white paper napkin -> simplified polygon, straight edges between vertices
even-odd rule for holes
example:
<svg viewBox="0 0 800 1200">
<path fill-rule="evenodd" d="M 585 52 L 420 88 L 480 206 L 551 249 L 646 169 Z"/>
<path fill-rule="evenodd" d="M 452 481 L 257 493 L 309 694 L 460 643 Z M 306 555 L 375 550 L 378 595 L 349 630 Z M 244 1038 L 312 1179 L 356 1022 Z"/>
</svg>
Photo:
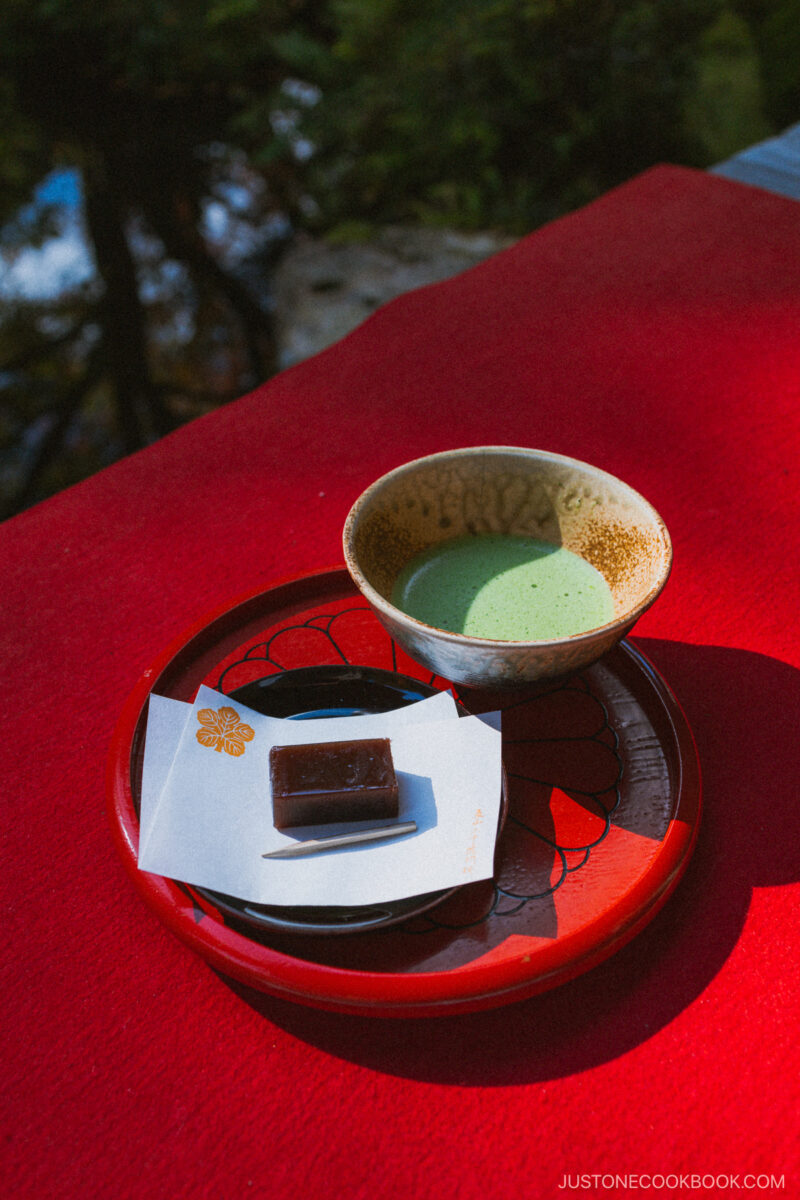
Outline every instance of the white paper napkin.
<svg viewBox="0 0 800 1200">
<path fill-rule="evenodd" d="M 443 693 L 389 713 L 297 721 L 266 717 L 204 686 L 192 706 L 163 697 L 150 697 L 141 797 L 139 868 L 259 903 L 275 905 L 367 905 L 407 897 L 491 876 L 501 789 L 500 736 L 495 724 L 476 717 L 459 717 L 451 694 Z M 400 789 L 400 819 L 417 821 L 418 833 L 383 842 L 326 852 L 300 859 L 264 860 L 262 854 L 294 842 L 300 834 L 279 832 L 273 825 L 268 759 L 271 746 L 371 737 L 389 736 Z M 301 838 L 324 836 L 370 823 L 303 828 Z"/>
</svg>

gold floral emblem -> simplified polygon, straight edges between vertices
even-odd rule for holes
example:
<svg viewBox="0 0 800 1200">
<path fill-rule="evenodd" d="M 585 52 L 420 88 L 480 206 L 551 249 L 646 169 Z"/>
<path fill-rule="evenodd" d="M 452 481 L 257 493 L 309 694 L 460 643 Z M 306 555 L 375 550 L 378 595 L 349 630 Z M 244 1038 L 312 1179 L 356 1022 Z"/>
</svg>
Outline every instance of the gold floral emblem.
<svg viewBox="0 0 800 1200">
<path fill-rule="evenodd" d="M 199 710 L 196 715 L 202 727 L 196 733 L 197 741 L 202 745 L 233 756 L 242 756 L 245 751 L 245 743 L 254 739 L 254 730 L 248 725 L 241 722 L 238 712 L 230 706 L 223 706 L 218 711 L 208 708 Z"/>
</svg>

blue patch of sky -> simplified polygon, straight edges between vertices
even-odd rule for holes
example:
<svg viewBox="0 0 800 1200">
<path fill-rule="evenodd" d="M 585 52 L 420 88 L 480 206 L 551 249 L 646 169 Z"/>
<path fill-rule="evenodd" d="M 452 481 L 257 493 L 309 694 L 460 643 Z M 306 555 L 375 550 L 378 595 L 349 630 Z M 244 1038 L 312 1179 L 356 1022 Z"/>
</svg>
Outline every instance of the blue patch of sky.
<svg viewBox="0 0 800 1200">
<path fill-rule="evenodd" d="M 2 302 L 24 299 L 40 301 L 59 296 L 65 291 L 89 280 L 94 274 L 94 265 L 79 222 L 82 194 L 80 171 L 73 168 L 58 168 L 47 175 L 34 189 L 30 202 L 19 211 L 15 220 L 17 232 L 7 244 L 5 238 L 13 225 L 0 229 L 0 317 Z M 40 244 L 20 245 L 19 238 L 27 226 L 34 227 L 38 215 L 45 209 L 54 210 L 57 215 L 57 232 Z"/>
<path fill-rule="evenodd" d="M 57 205 L 67 207 L 76 207 L 81 203 L 82 195 L 80 171 L 73 168 L 60 168 L 51 172 L 36 188 L 34 194 L 34 204 Z"/>
</svg>

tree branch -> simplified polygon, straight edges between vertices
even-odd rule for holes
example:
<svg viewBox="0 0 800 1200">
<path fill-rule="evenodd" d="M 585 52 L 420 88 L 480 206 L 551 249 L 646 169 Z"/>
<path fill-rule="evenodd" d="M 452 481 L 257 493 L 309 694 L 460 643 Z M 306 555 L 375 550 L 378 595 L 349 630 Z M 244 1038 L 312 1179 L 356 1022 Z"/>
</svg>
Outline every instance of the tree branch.
<svg viewBox="0 0 800 1200">
<path fill-rule="evenodd" d="M 96 147 L 89 156 L 85 173 L 85 196 L 87 223 L 95 252 L 97 268 L 105 286 L 105 294 L 99 307 L 109 371 L 114 381 L 119 421 L 126 449 L 130 452 L 146 444 L 150 439 L 148 426 L 152 423 L 154 436 L 161 436 L 175 427 L 161 396 L 150 380 L 148 369 L 144 311 L 139 296 L 136 269 L 124 229 L 125 219 L 124 206 L 117 194 L 108 161 L 101 148 Z"/>
<path fill-rule="evenodd" d="M 209 250 L 198 231 L 193 208 L 189 201 L 173 197 L 172 205 L 151 200 L 146 209 L 146 215 L 169 256 L 185 263 L 198 281 L 227 300 L 241 324 L 254 384 L 274 375 L 278 368 L 277 338 L 272 314 L 259 303 L 244 284 L 222 266 Z M 181 207 L 189 209 L 187 215 L 178 215 Z"/>
<path fill-rule="evenodd" d="M 88 359 L 86 373 L 65 392 L 55 411 L 55 418 L 50 428 L 40 441 L 19 487 L 12 496 L 6 516 L 11 516 L 23 510 L 36 501 L 36 488 L 42 473 L 59 452 L 71 424 L 84 399 L 103 375 L 103 368 L 98 351 Z"/>
</svg>

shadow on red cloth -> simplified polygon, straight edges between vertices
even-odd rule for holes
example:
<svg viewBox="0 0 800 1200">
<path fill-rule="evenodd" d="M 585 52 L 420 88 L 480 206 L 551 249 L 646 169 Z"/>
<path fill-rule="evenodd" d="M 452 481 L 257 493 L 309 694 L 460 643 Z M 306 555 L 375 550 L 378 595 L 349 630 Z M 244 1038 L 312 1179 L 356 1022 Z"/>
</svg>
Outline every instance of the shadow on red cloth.
<svg viewBox="0 0 800 1200">
<path fill-rule="evenodd" d="M 796 719 L 800 709 L 800 671 L 766 656 L 744 650 L 637 639 L 641 648 L 669 682 L 686 713 L 696 739 L 703 775 L 704 813 L 695 853 L 675 894 L 647 928 L 611 959 L 578 979 L 542 995 L 498 1009 L 462 1016 L 400 1019 L 363 1018 L 329 1013 L 269 997 L 228 980 L 232 988 L 253 1008 L 294 1035 L 334 1055 L 386 1073 L 414 1079 L 472 1086 L 521 1084 L 569 1075 L 613 1059 L 645 1041 L 701 995 L 731 954 L 745 922 L 753 887 L 777 887 L 800 879 L 800 809 L 797 804 Z"/>
</svg>

